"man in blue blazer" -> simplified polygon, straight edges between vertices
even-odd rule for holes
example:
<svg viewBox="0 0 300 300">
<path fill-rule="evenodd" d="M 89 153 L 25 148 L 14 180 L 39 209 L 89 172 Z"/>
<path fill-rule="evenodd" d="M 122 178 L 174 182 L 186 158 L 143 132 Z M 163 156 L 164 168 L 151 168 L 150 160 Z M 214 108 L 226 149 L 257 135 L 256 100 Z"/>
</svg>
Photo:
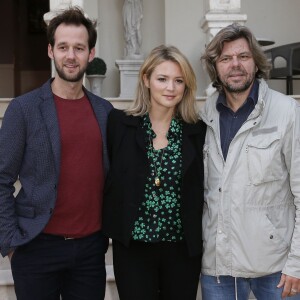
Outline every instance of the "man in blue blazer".
<svg viewBox="0 0 300 300">
<path fill-rule="evenodd" d="M 94 300 L 104 299 L 106 278 L 104 257 L 107 249 L 107 240 L 102 233 L 102 194 L 105 177 L 109 166 L 106 142 L 106 120 L 112 105 L 107 101 L 87 91 L 83 86 L 83 76 L 88 64 L 94 57 L 97 34 L 94 23 L 85 17 L 83 11 L 78 8 L 71 7 L 52 19 L 47 30 L 49 42 L 48 54 L 55 64 L 56 75 L 41 87 L 31 92 L 12 100 L 5 114 L 0 134 L 0 249 L 2 256 L 8 255 L 11 262 L 17 300 L 34 300 L 85 299 Z M 14 184 L 19 179 L 22 189 L 15 195 Z"/>
</svg>

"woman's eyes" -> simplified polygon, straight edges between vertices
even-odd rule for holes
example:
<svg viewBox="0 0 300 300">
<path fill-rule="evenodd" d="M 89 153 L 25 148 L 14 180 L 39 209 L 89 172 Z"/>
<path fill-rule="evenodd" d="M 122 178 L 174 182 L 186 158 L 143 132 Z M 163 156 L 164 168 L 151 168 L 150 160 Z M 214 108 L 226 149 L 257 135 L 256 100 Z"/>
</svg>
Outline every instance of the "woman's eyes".
<svg viewBox="0 0 300 300">
<path fill-rule="evenodd" d="M 161 77 L 157 79 L 159 80 L 158 81 L 162 82 L 166 82 L 167 80 L 167 78 Z M 181 84 L 185 82 L 181 79 L 175 79 L 175 82 L 179 84 Z"/>
</svg>

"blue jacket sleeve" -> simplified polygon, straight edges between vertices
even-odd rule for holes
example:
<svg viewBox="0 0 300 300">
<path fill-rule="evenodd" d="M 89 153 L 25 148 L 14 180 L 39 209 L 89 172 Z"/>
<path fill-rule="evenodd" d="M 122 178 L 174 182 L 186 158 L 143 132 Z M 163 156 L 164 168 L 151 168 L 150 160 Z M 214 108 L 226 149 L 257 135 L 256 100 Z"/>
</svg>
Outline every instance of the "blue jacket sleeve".
<svg viewBox="0 0 300 300">
<path fill-rule="evenodd" d="M 26 123 L 23 116 L 21 107 L 17 100 L 12 100 L 5 113 L 1 129 L 0 130 L 0 250 L 3 257 L 11 251 L 10 246 L 11 240 L 18 227 L 15 209 L 15 199 L 14 195 L 15 189 L 14 185 L 17 181 L 22 162 L 26 141 Z"/>
</svg>

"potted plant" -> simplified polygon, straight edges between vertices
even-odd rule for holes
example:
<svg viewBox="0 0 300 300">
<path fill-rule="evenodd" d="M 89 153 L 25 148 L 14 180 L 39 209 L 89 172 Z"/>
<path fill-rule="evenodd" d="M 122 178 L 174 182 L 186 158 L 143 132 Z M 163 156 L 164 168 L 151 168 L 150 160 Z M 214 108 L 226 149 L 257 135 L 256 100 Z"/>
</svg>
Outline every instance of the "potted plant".
<svg viewBox="0 0 300 300">
<path fill-rule="evenodd" d="M 101 96 L 102 84 L 106 74 L 107 68 L 105 61 L 101 58 L 99 57 L 95 57 L 88 65 L 86 71 L 86 76 L 89 81 L 90 85 L 91 92 L 99 96 Z"/>
</svg>

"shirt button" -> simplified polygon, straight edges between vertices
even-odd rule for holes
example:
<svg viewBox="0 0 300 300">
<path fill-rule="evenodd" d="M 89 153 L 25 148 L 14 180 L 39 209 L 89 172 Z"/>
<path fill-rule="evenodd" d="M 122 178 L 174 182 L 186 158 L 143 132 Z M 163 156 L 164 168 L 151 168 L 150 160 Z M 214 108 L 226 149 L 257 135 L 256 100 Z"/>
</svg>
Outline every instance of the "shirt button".
<svg viewBox="0 0 300 300">
<path fill-rule="evenodd" d="M 155 214 L 154 213 L 153 218 L 156 218 L 158 216 Z"/>
<path fill-rule="evenodd" d="M 218 230 L 218 233 L 221 234 L 222 234 L 222 230 Z"/>
<path fill-rule="evenodd" d="M 220 186 L 219 191 L 220 192 L 222 192 L 222 188 Z"/>
<path fill-rule="evenodd" d="M 270 239 L 273 239 L 273 235 L 270 235 Z"/>
</svg>

